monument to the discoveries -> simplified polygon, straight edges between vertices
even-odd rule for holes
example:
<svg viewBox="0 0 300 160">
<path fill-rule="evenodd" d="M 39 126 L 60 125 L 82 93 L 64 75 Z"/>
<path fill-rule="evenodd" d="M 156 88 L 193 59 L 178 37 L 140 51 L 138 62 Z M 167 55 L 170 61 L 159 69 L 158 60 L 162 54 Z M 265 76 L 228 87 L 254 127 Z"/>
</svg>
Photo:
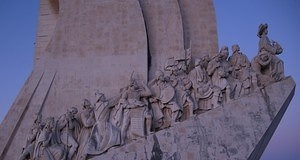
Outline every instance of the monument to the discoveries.
<svg viewBox="0 0 300 160">
<path fill-rule="evenodd" d="M 197 159 L 259 159 L 270 139 L 294 94 L 295 84 L 292 78 L 284 76 L 283 62 L 276 56 L 283 52 L 280 44 L 268 38 L 268 24 L 261 24 L 258 28 L 259 48 L 257 56 L 251 61 L 241 51 L 239 45 L 225 46 L 218 50 L 215 16 L 212 0 L 101 0 L 40 0 L 40 10 L 33 71 L 19 94 L 0 127 L 0 159 L 68 160 L 83 159 Z"/>
</svg>

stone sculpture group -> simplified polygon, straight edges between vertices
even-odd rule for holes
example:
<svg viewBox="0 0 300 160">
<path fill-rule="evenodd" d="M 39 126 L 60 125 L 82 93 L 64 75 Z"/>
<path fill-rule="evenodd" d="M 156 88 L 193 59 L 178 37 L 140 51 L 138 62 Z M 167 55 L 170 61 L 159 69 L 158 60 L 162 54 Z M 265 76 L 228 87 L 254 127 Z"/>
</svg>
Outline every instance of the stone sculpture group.
<svg viewBox="0 0 300 160">
<path fill-rule="evenodd" d="M 259 26 L 258 37 L 260 38 L 258 55 L 250 62 L 245 54 L 241 52 L 239 45 L 235 44 L 231 46 L 232 54 L 229 58 L 229 50 L 227 46 L 222 47 L 219 53 L 212 57 L 204 56 L 199 59 L 193 59 L 190 49 L 185 50 L 184 56 L 180 57 L 169 57 L 166 62 L 164 68 L 156 71 L 155 78 L 146 83 L 136 77 L 134 72 L 130 75 L 130 79 L 127 86 L 120 89 L 120 93 L 111 98 L 106 98 L 104 93 L 97 90 L 94 95 L 96 100 L 91 101 L 85 98 L 82 102 L 82 111 L 78 111 L 77 107 L 71 106 L 66 112 L 57 118 L 53 117 L 48 117 L 44 118 L 41 114 L 36 114 L 35 120 L 27 137 L 26 144 L 20 157 L 19 160 L 32 159 L 36 160 L 41 159 L 60 160 L 85 159 L 102 154 L 113 147 L 125 145 L 136 139 L 143 137 L 158 131 L 175 125 L 195 115 L 220 107 L 227 102 L 249 94 L 255 90 L 259 90 L 263 91 L 268 84 L 282 80 L 284 76 L 283 62 L 276 55 L 281 54 L 283 50 L 277 42 L 273 41 L 268 38 L 268 24 L 262 24 Z"/>
</svg>

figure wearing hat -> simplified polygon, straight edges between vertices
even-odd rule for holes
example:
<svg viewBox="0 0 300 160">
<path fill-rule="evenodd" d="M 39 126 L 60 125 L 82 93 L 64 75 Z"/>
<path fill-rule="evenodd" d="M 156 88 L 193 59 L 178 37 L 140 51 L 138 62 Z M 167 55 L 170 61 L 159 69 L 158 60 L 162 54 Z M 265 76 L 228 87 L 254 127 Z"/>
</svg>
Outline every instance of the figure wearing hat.
<svg viewBox="0 0 300 160">
<path fill-rule="evenodd" d="M 260 38 L 259 43 L 259 53 L 264 52 L 268 52 L 273 55 L 277 55 L 282 53 L 283 51 L 283 50 L 280 45 L 276 42 L 269 39 L 267 35 L 268 33 L 268 24 L 260 24 L 257 36 Z"/>
<path fill-rule="evenodd" d="M 258 54 L 253 60 L 251 66 L 252 64 L 253 69 L 257 72 L 260 85 L 264 86 L 268 84 L 269 83 L 278 81 L 284 78 L 284 70 L 283 61 L 276 56 L 277 55 L 282 53 L 283 51 L 282 47 L 276 42 L 269 39 L 267 35 L 268 33 L 268 24 L 260 24 L 259 27 L 257 36 L 260 38 L 259 43 L 259 50 Z"/>
</svg>

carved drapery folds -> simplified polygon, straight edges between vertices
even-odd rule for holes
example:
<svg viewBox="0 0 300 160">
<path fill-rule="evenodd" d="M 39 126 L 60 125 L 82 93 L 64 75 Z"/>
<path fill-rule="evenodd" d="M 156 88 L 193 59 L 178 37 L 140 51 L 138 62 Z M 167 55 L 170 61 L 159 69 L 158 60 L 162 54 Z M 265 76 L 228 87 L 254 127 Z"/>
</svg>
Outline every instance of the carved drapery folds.
<svg viewBox="0 0 300 160">
<path fill-rule="evenodd" d="M 82 108 L 80 112 L 76 107 L 69 107 L 65 114 L 59 115 L 57 118 L 53 117 L 44 118 L 41 114 L 37 114 L 28 136 L 22 153 L 19 159 L 49 159 L 53 160 L 60 159 L 85 159 L 102 154 L 114 146 L 120 146 L 128 144 L 129 142 L 148 135 L 163 129 L 173 126 L 191 117 L 221 106 L 229 101 L 237 99 L 242 96 L 247 95 L 255 90 L 259 89 L 263 92 L 265 86 L 273 82 L 279 81 L 284 78 L 283 67 L 283 62 L 276 55 L 282 53 L 282 48 L 277 42 L 269 40 L 267 36 L 268 24 L 263 24 L 259 26 L 258 36 L 260 37 L 258 55 L 250 62 L 245 54 L 240 51 L 240 47 L 236 44 L 232 45 L 232 54 L 229 58 L 229 50 L 227 46 L 222 47 L 219 53 L 211 57 L 207 56 L 193 59 L 190 48 L 186 50 L 185 54 L 181 57 L 169 57 L 166 61 L 164 67 L 155 72 L 155 78 L 146 83 L 142 80 L 135 77 L 133 72 L 127 85 L 120 89 L 120 92 L 113 97 L 107 99 L 104 93 L 96 90 L 94 102 L 84 98 L 81 104 Z"/>
</svg>

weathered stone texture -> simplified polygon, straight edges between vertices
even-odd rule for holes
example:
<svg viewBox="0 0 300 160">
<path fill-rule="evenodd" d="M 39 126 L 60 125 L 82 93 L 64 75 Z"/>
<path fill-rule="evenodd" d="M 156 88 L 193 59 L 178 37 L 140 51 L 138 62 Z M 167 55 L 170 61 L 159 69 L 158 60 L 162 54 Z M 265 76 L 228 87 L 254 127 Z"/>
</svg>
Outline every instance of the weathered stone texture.
<svg viewBox="0 0 300 160">
<path fill-rule="evenodd" d="M 156 70 L 163 68 L 166 60 L 170 57 L 180 58 L 184 57 L 185 49 L 191 48 L 194 57 L 197 58 L 203 57 L 203 55 L 213 55 L 217 53 L 218 47 L 215 14 L 212 1 L 208 0 L 196 0 L 186 1 L 182 0 L 160 1 L 140 0 L 140 4 L 141 4 L 146 26 L 148 41 L 150 58 L 149 77 L 152 78 Z"/>
<path fill-rule="evenodd" d="M 182 58 L 186 49 L 191 47 L 194 59 L 207 54 L 211 55 L 217 53 L 218 48 L 215 15 L 212 0 L 168 0 L 162 1 L 138 0 L 40 0 L 39 22 L 37 32 L 33 72 L 28 79 L 1 125 L 0 142 L 0 159 L 17 159 L 26 141 L 26 136 L 33 122 L 35 112 L 41 114 L 45 117 L 52 116 L 56 117 L 66 112 L 67 108 L 80 105 L 81 100 L 85 98 L 92 99 L 94 90 L 98 89 L 110 98 L 119 93 L 120 88 L 127 87 L 132 71 L 135 78 L 145 82 L 154 78 L 154 72 L 158 69 L 163 69 L 167 58 L 173 57 Z M 144 139 L 139 139 L 126 146 L 112 149 L 106 154 L 97 158 L 109 159 L 115 156 L 115 159 L 156 159 L 172 157 L 176 159 L 196 159 L 200 157 L 234 157 L 238 155 L 249 156 L 250 149 L 254 144 L 251 126 L 242 126 L 240 113 L 244 113 L 249 116 L 250 108 L 245 107 L 251 103 L 246 100 L 242 102 L 232 102 L 227 104 L 239 103 L 246 108 L 227 106 L 201 115 L 163 131 L 158 132 Z M 255 133 L 255 140 L 259 141 L 259 136 L 263 134 L 267 124 L 263 123 L 254 127 L 263 128 Z M 250 111 L 265 111 L 263 98 L 257 97 L 261 103 L 258 108 Z M 224 132 L 228 133 L 228 139 L 221 139 Z M 250 124 L 255 121 L 250 118 L 243 123 Z M 231 135 L 230 130 L 235 130 L 237 135 Z M 237 144 L 230 144 L 233 141 L 241 141 Z M 246 137 L 247 141 L 240 140 Z M 242 149 L 236 150 L 237 146 Z"/>
<path fill-rule="evenodd" d="M 177 159 L 175 160 L 186 159 L 193 160 L 199 159 L 203 160 L 220 159 L 259 159 L 265 147 L 259 147 L 261 141 L 268 140 L 264 143 L 268 143 L 269 139 L 265 136 L 271 137 L 274 132 L 269 126 L 276 128 L 281 118 L 294 94 L 295 88 L 295 83 L 291 77 L 266 87 L 266 92 L 270 100 L 266 102 L 266 96 L 259 91 L 255 92 L 248 96 L 243 97 L 238 100 L 233 100 L 222 107 L 203 113 L 174 126 L 151 135 L 144 139 L 140 139 L 122 147 L 113 148 L 103 155 L 93 158 L 94 160 L 103 159 L 111 159 L 115 160 L 128 159 L 137 159 L 141 160 L 152 159 Z"/>
<path fill-rule="evenodd" d="M 119 92 L 119 89 L 127 85 L 130 75 L 133 71 L 146 81 L 147 79 L 147 43 L 145 27 L 138 1 L 84 1 L 77 0 L 73 1 L 60 1 L 60 11 L 57 23 L 52 37 L 45 51 L 45 60 L 43 64 L 45 69 L 57 70 L 57 74 L 44 106 L 52 106 L 44 108 L 43 112 L 48 113 L 55 108 L 63 112 L 70 104 L 80 104 L 81 99 L 92 97 L 93 90 L 99 89 L 110 97 Z"/>
<path fill-rule="evenodd" d="M 1 159 L 16 159 L 21 152 L 26 140 L 25 136 L 28 132 L 33 121 L 33 115 L 40 112 L 46 116 L 55 116 L 66 111 L 72 105 L 79 104 L 83 98 L 91 98 L 95 89 L 99 89 L 110 97 L 119 92 L 119 89 L 127 85 L 131 74 L 134 70 L 136 78 L 147 80 L 147 40 L 144 22 L 140 6 L 138 0 L 117 0 L 103 1 L 61 0 L 59 6 L 59 14 L 53 9 L 48 0 L 41 0 L 39 20 L 35 53 L 35 63 L 33 71 L 5 119 L 1 125 L 2 132 L 1 133 Z"/>
<path fill-rule="evenodd" d="M 151 78 L 152 78 L 156 70 L 164 68 L 164 64 L 167 59 L 172 56 L 184 56 L 184 45 L 183 36 L 182 19 L 179 6 L 177 0 L 163 1 L 140 0 L 141 5 L 144 16 L 147 32 L 149 49 L 150 61 L 150 69 L 149 74 Z"/>
<path fill-rule="evenodd" d="M 190 1 L 182 0 L 178 0 L 180 8 L 183 23 L 184 35 L 184 44 L 185 48 L 189 48 L 191 46 L 193 57 L 198 58 L 202 57 L 204 55 L 215 55 L 218 51 L 217 34 L 215 16 L 215 12 L 213 2 L 209 0 L 188 0 Z"/>
<path fill-rule="evenodd" d="M 57 22 L 58 16 L 58 5 L 57 6 L 58 1 L 54 0 L 51 1 L 47 0 L 40 0 L 40 6 L 39 10 L 38 23 L 39 21 L 37 28 L 36 37 L 34 63 L 34 68 L 35 70 L 39 69 L 42 70 L 44 69 L 43 64 L 45 61 L 45 49 L 49 43 L 53 34 L 54 34 L 54 30 Z M 52 7 L 57 7 L 56 10 Z M 53 2 L 53 4 L 50 3 Z"/>
</svg>

